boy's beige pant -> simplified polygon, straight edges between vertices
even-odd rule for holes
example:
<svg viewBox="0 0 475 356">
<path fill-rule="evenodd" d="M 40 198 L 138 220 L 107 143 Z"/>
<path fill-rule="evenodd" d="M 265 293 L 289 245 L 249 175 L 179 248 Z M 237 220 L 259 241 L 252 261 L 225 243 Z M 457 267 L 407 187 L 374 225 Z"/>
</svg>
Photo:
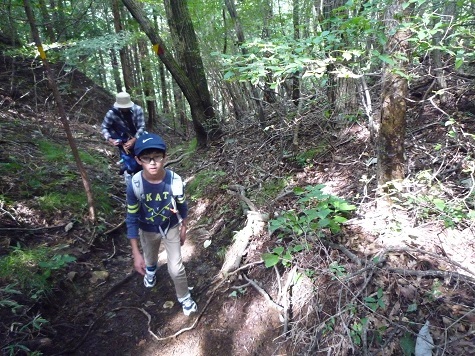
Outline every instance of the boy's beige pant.
<svg viewBox="0 0 475 356">
<path fill-rule="evenodd" d="M 168 272 L 174 284 L 176 292 L 177 298 L 182 298 L 188 295 L 189 292 L 185 268 L 182 261 L 180 237 L 179 232 L 179 226 L 169 229 L 166 238 L 162 238 L 161 233 L 149 232 L 139 230 L 139 234 L 144 258 L 146 266 L 155 266 L 158 261 L 158 255 L 161 242 L 163 240 L 167 256 L 167 262 Z"/>
</svg>

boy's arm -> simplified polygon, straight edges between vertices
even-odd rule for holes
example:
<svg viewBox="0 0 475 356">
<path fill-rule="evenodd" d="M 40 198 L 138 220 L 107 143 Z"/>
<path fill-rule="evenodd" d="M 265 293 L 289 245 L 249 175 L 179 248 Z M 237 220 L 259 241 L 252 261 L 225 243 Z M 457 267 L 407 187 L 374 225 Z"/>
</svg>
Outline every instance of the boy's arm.
<svg viewBox="0 0 475 356">
<path fill-rule="evenodd" d="M 139 249 L 138 244 L 138 239 L 136 238 L 129 238 L 130 243 L 132 251 L 132 254 L 134 262 L 134 269 L 143 276 L 145 273 L 145 263 L 142 255 Z"/>
<path fill-rule="evenodd" d="M 138 233 L 139 235 L 138 221 L 140 204 L 134 192 L 131 182 L 127 186 L 126 194 L 127 200 L 127 216 L 126 220 L 127 230 L 127 238 L 129 239 L 132 251 L 132 255 L 134 262 L 134 269 L 139 273 L 143 275 L 145 274 L 145 263 L 142 255 L 139 249 L 138 242 Z"/>
<path fill-rule="evenodd" d="M 186 241 L 187 223 L 187 219 L 183 219 L 180 226 L 180 241 L 182 246 L 183 246 L 185 241 Z"/>
</svg>

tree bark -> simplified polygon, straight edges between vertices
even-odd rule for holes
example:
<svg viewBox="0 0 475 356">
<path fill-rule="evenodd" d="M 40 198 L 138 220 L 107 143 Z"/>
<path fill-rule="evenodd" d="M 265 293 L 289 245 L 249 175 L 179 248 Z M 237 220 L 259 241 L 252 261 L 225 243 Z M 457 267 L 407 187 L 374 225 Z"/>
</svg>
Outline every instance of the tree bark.
<svg viewBox="0 0 475 356">
<path fill-rule="evenodd" d="M 131 69 L 126 50 L 126 48 L 121 48 L 119 51 L 119 55 L 121 63 L 121 67 L 123 76 L 125 90 L 130 93 L 133 87 L 133 79 Z M 123 29 L 121 21 L 120 13 L 119 0 L 112 0 L 112 8 L 114 27 L 116 33 L 120 33 Z"/>
<path fill-rule="evenodd" d="M 242 28 L 240 20 L 238 16 L 234 1 L 235 0 L 225 0 L 225 4 L 232 21 L 234 25 L 235 33 L 236 31 L 237 42 L 238 46 L 245 42 L 245 37 Z M 264 112 L 262 102 L 259 97 L 260 97 L 259 93 L 256 87 L 250 83 L 251 90 L 252 96 L 254 100 L 256 107 L 260 124 L 264 126 L 265 121 Z M 245 48 L 241 47 L 241 51 L 244 55 L 248 54 Z"/>
<path fill-rule="evenodd" d="M 198 145 L 201 147 L 206 147 L 209 140 L 214 140 L 220 137 L 222 133 L 219 123 L 216 119 L 213 108 L 207 100 L 203 101 L 198 90 L 199 90 L 187 76 L 186 69 L 180 67 L 169 51 L 161 37 L 156 32 L 147 16 L 135 0 L 122 0 L 125 5 L 147 35 L 151 41 L 157 54 L 168 70 L 176 81 L 188 101 L 190 107 L 194 129 L 196 134 Z M 200 87 L 207 83 L 204 77 Z"/>
<path fill-rule="evenodd" d="M 405 175 L 404 148 L 404 142 L 406 130 L 406 99 L 408 91 L 408 83 L 406 78 L 396 73 L 396 68 L 404 73 L 407 63 L 402 60 L 396 60 L 396 66 L 387 66 L 384 71 L 383 78 L 383 87 L 381 97 L 381 105 L 380 122 L 377 146 L 377 173 L 379 189 L 383 192 L 387 192 L 389 188 L 388 183 L 403 180 Z M 399 52 L 403 56 L 407 55 L 409 33 L 405 30 L 398 29 L 391 38 L 390 36 L 386 52 L 391 53 Z M 389 16 L 387 18 L 388 29 L 393 28 L 397 25 L 395 17 L 403 12 L 401 5 L 397 4 L 388 9 Z"/>
<path fill-rule="evenodd" d="M 143 80 L 143 85 L 142 85 L 144 92 L 148 115 L 148 121 L 147 126 L 151 131 L 153 127 L 157 122 L 157 115 L 155 99 L 155 93 L 153 77 L 151 69 L 151 62 L 149 57 L 145 39 L 140 39 L 139 44 L 140 55 Z"/>
</svg>

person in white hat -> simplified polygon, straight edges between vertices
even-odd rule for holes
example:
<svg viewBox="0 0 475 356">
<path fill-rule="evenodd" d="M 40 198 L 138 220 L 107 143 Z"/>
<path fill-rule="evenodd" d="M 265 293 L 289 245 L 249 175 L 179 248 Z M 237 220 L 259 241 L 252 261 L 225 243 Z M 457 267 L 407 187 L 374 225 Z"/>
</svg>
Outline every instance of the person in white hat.
<svg viewBox="0 0 475 356">
<path fill-rule="evenodd" d="M 144 112 L 142 108 L 131 100 L 130 95 L 126 92 L 121 92 L 116 94 L 116 100 L 112 108 L 108 110 L 103 120 L 101 127 L 102 136 L 113 146 L 117 146 L 121 152 L 121 157 L 126 157 L 122 154 L 130 155 L 132 158 L 131 162 L 133 163 L 133 148 L 138 137 L 145 133 L 145 123 Z M 132 167 L 124 166 L 121 170 L 121 175 L 125 169 L 130 174 L 135 173 L 135 169 L 141 167 Z"/>
</svg>

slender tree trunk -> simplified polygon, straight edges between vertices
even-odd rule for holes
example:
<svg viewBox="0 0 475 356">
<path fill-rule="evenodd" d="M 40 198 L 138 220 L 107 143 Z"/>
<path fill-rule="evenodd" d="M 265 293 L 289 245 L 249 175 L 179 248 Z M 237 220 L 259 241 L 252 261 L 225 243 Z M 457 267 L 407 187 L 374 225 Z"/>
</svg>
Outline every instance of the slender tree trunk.
<svg viewBox="0 0 475 356">
<path fill-rule="evenodd" d="M 119 65 L 118 60 L 116 53 L 114 49 L 111 49 L 109 52 L 111 60 L 111 63 L 113 75 L 115 86 L 116 92 L 121 92 L 122 90 L 122 81 L 120 75 Z"/>
<path fill-rule="evenodd" d="M 93 196 L 88 177 L 79 155 L 75 140 L 70 129 L 66 113 L 59 90 L 56 84 L 56 82 L 45 53 L 43 49 L 33 12 L 29 0 L 24 0 L 25 11 L 31 28 L 31 32 L 43 63 L 50 87 L 51 87 L 57 106 L 61 121 L 63 125 L 74 158 L 80 174 L 81 175 L 89 207 L 89 218 L 94 224 L 96 221 L 96 217 Z"/>
<path fill-rule="evenodd" d="M 125 90 L 130 93 L 133 87 L 133 80 L 132 73 L 130 65 L 130 61 L 128 59 L 128 55 L 125 47 L 119 50 L 119 55 L 121 63 L 121 67 L 123 76 Z M 120 13 L 119 0 L 112 0 L 112 9 L 113 17 L 115 32 L 119 33 L 123 30 Z"/>
<path fill-rule="evenodd" d="M 293 18 L 294 40 L 296 41 L 300 40 L 300 5 L 299 0 L 293 0 Z M 300 76 L 298 72 L 293 74 L 292 83 L 292 100 L 294 105 L 298 106 L 300 97 Z"/>
<path fill-rule="evenodd" d="M 154 82 L 151 68 L 151 64 L 149 56 L 149 52 L 147 48 L 147 43 L 145 39 L 141 39 L 139 42 L 139 46 L 142 72 L 144 81 L 142 87 L 143 87 L 146 104 L 148 113 L 148 121 L 147 125 L 151 130 L 157 122 L 157 115 L 156 110 Z"/>
<path fill-rule="evenodd" d="M 183 94 L 176 82 L 176 81 L 172 80 L 173 91 L 175 107 L 176 116 L 178 116 L 178 119 L 174 118 L 173 123 L 174 121 L 174 130 L 177 131 L 179 126 L 179 131 L 184 133 L 186 137 L 188 134 L 188 130 L 186 116 L 186 111 L 185 104 L 183 98 Z M 177 126 L 178 123 L 178 128 Z"/>
<path fill-rule="evenodd" d="M 233 21 L 234 27 L 239 45 L 245 42 L 245 37 L 242 28 L 240 20 L 238 16 L 234 1 L 235 0 L 225 0 L 225 4 L 232 21 Z M 265 125 L 265 118 L 262 103 L 259 92 L 255 86 L 250 83 L 251 91 L 257 110 L 260 125 Z M 241 50 L 244 55 L 248 53 L 245 48 L 241 47 Z"/>
<path fill-rule="evenodd" d="M 163 110 L 163 112 L 167 114 L 171 113 L 170 105 L 168 95 L 167 86 L 166 75 L 164 66 L 162 62 L 160 62 L 159 65 L 159 71 L 161 95 L 161 99 Z"/>
</svg>

